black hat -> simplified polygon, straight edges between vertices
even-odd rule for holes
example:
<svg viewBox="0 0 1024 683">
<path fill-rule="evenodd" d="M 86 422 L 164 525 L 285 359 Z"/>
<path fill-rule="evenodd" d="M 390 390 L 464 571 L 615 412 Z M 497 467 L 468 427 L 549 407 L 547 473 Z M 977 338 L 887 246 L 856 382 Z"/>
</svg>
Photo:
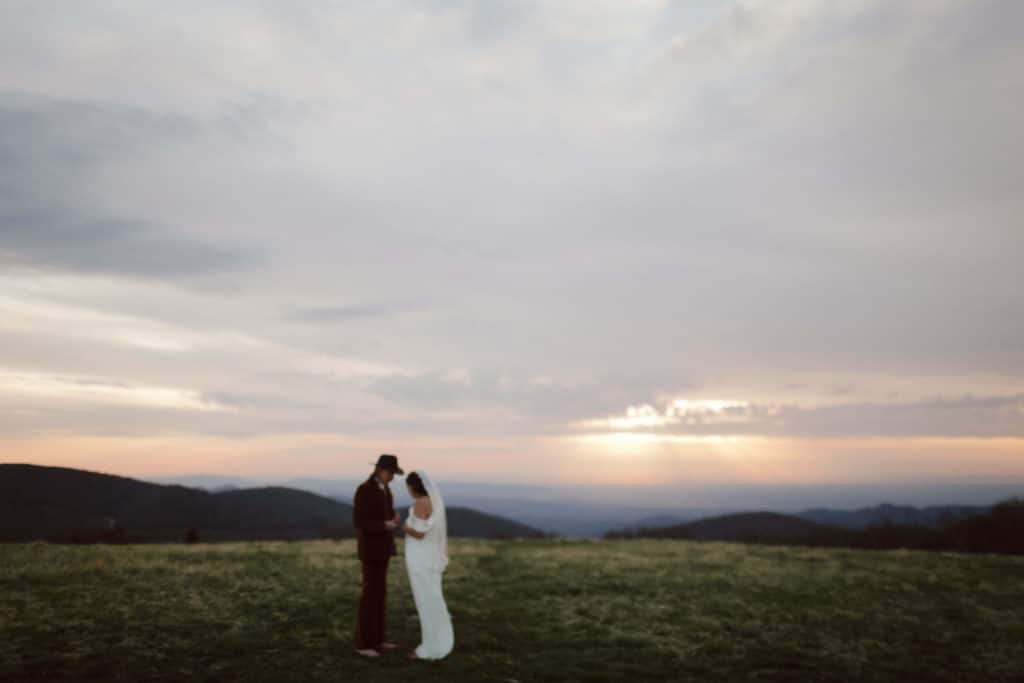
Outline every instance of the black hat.
<svg viewBox="0 0 1024 683">
<path fill-rule="evenodd" d="M 397 456 L 389 454 L 381 454 L 376 464 L 376 467 L 392 471 L 394 473 L 400 475 L 404 475 L 404 471 L 399 467 L 398 463 Z"/>
</svg>

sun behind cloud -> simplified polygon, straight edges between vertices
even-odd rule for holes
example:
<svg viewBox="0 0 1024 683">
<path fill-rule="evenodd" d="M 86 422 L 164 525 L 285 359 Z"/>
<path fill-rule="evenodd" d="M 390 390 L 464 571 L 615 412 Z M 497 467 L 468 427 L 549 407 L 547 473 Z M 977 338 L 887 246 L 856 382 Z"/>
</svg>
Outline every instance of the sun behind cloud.
<svg viewBox="0 0 1024 683">
<path fill-rule="evenodd" d="M 678 425 L 693 425 L 699 422 L 703 424 L 728 421 L 738 421 L 743 419 L 745 410 L 750 404 L 744 401 L 713 399 L 686 399 L 680 398 L 669 401 L 661 409 L 651 404 L 629 405 L 622 415 L 576 421 L 571 426 L 578 429 L 602 429 L 620 431 L 648 428 L 663 428 Z"/>
</svg>

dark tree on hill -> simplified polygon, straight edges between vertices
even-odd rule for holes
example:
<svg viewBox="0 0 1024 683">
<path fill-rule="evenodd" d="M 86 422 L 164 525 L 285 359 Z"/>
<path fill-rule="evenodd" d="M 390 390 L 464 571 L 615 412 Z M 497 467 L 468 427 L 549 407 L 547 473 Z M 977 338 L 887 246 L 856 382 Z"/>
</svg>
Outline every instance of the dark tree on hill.
<svg viewBox="0 0 1024 683">
<path fill-rule="evenodd" d="M 987 514 L 959 520 L 948 527 L 945 532 L 948 540 L 948 549 L 969 552 L 1016 554 L 1024 554 L 1024 499 L 1014 498 L 998 504 Z"/>
<path fill-rule="evenodd" d="M 868 526 L 853 537 L 853 545 L 858 548 L 873 549 L 894 549 L 899 548 L 923 550 L 942 550 L 945 543 L 942 532 L 922 525 L 885 523 Z"/>
</svg>

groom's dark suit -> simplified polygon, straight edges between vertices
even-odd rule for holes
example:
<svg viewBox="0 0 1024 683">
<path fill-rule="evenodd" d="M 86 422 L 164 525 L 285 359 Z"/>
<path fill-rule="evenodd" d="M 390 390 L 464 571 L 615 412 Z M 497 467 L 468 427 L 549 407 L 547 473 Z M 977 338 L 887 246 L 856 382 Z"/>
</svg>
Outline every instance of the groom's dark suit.
<svg viewBox="0 0 1024 683">
<path fill-rule="evenodd" d="M 385 629 L 386 581 L 389 560 L 396 552 L 393 532 L 385 525 L 394 518 L 393 498 L 389 488 L 372 475 L 368 480 L 361 484 L 356 491 L 353 510 L 353 522 L 357 535 L 359 556 L 362 566 L 362 590 L 355 633 L 355 648 L 360 649 L 378 649 L 384 640 Z"/>
</svg>

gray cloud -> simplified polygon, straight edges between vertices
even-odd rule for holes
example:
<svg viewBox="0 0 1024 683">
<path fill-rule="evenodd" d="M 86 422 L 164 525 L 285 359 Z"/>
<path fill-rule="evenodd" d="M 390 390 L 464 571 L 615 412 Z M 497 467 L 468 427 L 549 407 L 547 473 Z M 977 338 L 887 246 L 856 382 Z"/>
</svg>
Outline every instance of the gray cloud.
<svg viewBox="0 0 1024 683">
<path fill-rule="evenodd" d="M 860 404 L 829 406 L 812 409 L 786 409 L 779 416 L 778 433 L 814 436 L 973 437 L 1024 437 L 1024 393 L 1012 396 L 965 397 L 898 404 Z"/>
<path fill-rule="evenodd" d="M 346 305 L 303 307 L 294 309 L 284 315 L 287 320 L 310 323 L 342 323 L 367 319 L 386 317 L 423 310 L 423 307 L 414 304 L 392 303 L 385 303 L 373 304 L 367 303 Z"/>
<path fill-rule="evenodd" d="M 145 154 L 147 147 L 173 144 L 199 135 L 199 125 L 185 117 L 155 114 L 141 109 L 34 97 L 8 93 L 0 95 L 0 258 L 2 265 L 158 278 L 177 278 L 226 271 L 252 264 L 256 258 L 251 249 L 219 245 L 184 235 L 151 216 L 125 216 L 103 206 L 90 192 L 91 179 L 107 161 Z"/>
<path fill-rule="evenodd" d="M 419 411 L 443 413 L 455 409 L 501 415 L 505 418 L 528 419 L 533 428 L 546 432 L 563 431 L 568 422 L 584 418 L 598 411 L 616 409 L 654 391 L 684 392 L 689 386 L 685 379 L 668 377 L 664 374 L 646 377 L 634 372 L 615 374 L 602 371 L 583 381 L 573 382 L 514 371 L 459 371 L 444 373 L 434 372 L 390 375 L 370 380 L 367 391 L 399 405 L 413 407 Z"/>
</svg>

